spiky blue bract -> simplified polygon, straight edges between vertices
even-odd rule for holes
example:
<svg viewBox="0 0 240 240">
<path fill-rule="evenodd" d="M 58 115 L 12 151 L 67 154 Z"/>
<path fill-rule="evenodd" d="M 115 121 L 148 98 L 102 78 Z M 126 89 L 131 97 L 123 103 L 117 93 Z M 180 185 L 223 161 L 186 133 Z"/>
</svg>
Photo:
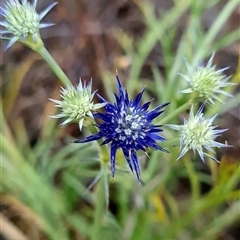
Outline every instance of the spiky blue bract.
<svg viewBox="0 0 240 240">
<path fill-rule="evenodd" d="M 155 125 L 151 122 L 162 113 L 164 108 L 170 103 L 165 103 L 148 112 L 148 110 L 151 100 L 141 105 L 141 101 L 145 88 L 132 100 L 129 99 L 127 90 L 124 90 L 122 85 L 118 76 L 117 75 L 118 95 L 115 94 L 116 102 L 112 104 L 105 100 L 105 99 L 98 95 L 101 101 L 106 104 L 104 113 L 100 113 L 94 114 L 94 117 L 102 120 L 102 123 L 98 124 L 99 132 L 84 139 L 75 141 L 77 143 L 83 143 L 101 139 L 104 139 L 102 145 L 109 143 L 111 143 L 110 157 L 112 177 L 114 177 L 115 171 L 116 149 L 122 149 L 122 151 L 132 172 L 135 172 L 139 181 L 140 181 L 140 169 L 136 151 L 139 150 L 146 152 L 146 148 L 152 148 L 166 152 L 168 152 L 158 145 L 157 141 L 163 142 L 166 139 L 158 133 L 162 132 L 161 125 Z"/>
</svg>

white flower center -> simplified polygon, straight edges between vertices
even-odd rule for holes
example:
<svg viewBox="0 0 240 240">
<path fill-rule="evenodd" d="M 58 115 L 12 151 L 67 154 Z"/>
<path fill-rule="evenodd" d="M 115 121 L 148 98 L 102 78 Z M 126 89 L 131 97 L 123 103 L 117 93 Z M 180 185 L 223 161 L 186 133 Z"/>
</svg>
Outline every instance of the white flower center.
<svg viewBox="0 0 240 240">
<path fill-rule="evenodd" d="M 140 137 L 142 138 L 142 127 L 146 124 L 146 120 L 141 116 L 135 112 L 133 107 L 131 107 L 124 111 L 123 109 L 120 113 L 120 118 L 116 121 L 117 123 L 117 127 L 114 131 L 118 134 L 118 138 L 122 141 L 126 140 L 126 139 L 130 140 L 128 141 L 135 140 Z"/>
</svg>

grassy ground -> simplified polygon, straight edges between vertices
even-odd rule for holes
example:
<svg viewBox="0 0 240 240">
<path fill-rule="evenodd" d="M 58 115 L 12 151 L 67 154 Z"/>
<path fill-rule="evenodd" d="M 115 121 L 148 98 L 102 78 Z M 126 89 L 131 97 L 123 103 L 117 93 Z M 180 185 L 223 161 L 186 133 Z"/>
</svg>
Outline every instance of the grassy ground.
<svg viewBox="0 0 240 240">
<path fill-rule="evenodd" d="M 43 41 L 75 85 L 80 76 L 85 79 L 93 78 L 94 86 L 111 101 L 116 90 L 114 73 L 117 68 L 121 79 L 132 97 L 146 85 L 147 91 L 144 97 L 144 102 L 154 97 L 153 106 L 170 100 L 171 104 L 159 121 L 163 123 L 180 123 L 188 111 L 182 112 L 170 122 L 166 119 L 172 112 L 188 100 L 188 96 L 178 92 L 186 87 L 186 82 L 175 73 L 185 73 L 184 56 L 193 65 L 210 57 L 212 52 L 216 52 L 215 62 L 219 68 L 231 66 L 226 72 L 237 85 L 227 90 L 234 93 L 234 97 L 226 100 L 226 105 L 217 104 L 206 109 L 206 115 L 219 114 L 218 123 L 229 129 L 230 133 L 222 138 L 235 147 L 227 151 L 218 153 L 221 165 L 209 160 L 205 165 L 197 157 L 190 153 L 180 160 L 176 161 L 179 151 L 178 145 L 175 140 L 166 147 L 171 153 L 152 151 L 149 158 L 140 152 L 141 176 L 146 185 L 141 186 L 126 166 L 124 157 L 119 153 L 117 157 L 117 169 L 115 179 L 111 181 L 109 166 L 105 162 L 109 155 L 100 155 L 98 144 L 73 144 L 74 140 L 88 134 L 87 129 L 80 135 L 77 123 L 61 129 L 57 120 L 48 118 L 57 111 L 48 98 L 59 98 L 59 84 L 49 68 L 38 55 L 18 44 L 3 54 L 1 74 L 2 78 L 1 111 L 1 145 L 2 149 L 1 164 L 1 238 L 9 240 L 42 240 L 121 239 L 142 240 L 149 239 L 178 240 L 204 239 L 229 240 L 237 239 L 237 234 L 240 217 L 239 182 L 240 178 L 239 159 L 239 137 L 235 136 L 239 128 L 239 113 L 232 125 L 228 117 L 233 109 L 239 110 L 239 95 L 238 91 L 240 79 L 239 50 L 239 30 L 236 26 L 238 0 L 221 1 L 215 0 L 201 1 L 179 0 L 171 4 L 166 1 L 156 1 L 155 5 L 147 1 L 112 2 L 99 1 L 95 4 L 82 1 L 61 1 L 55 11 L 47 16 L 49 21 L 56 20 L 57 24 L 53 29 L 43 32 Z M 167 139 L 175 139 L 177 134 L 164 127 L 164 134 Z M 44 0 L 38 6 L 45 5 Z"/>
</svg>

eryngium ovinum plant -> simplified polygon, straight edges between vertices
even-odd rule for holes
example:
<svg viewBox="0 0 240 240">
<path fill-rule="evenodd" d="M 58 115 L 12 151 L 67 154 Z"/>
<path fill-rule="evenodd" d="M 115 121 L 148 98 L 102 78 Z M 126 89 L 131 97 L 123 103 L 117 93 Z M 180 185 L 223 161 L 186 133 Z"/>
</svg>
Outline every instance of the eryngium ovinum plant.
<svg viewBox="0 0 240 240">
<path fill-rule="evenodd" d="M 1 34 L 6 34 L 8 41 L 7 48 L 11 47 L 17 41 L 24 44 L 40 54 L 63 84 L 61 91 L 60 99 L 51 99 L 61 112 L 51 117 L 56 118 L 63 118 L 62 127 L 73 122 L 79 123 L 79 129 L 82 130 L 82 127 L 96 127 L 95 132 L 91 135 L 75 141 L 77 143 L 87 143 L 92 141 L 96 141 L 101 145 L 100 149 L 108 146 L 109 152 L 108 156 L 102 156 L 104 163 L 100 166 L 110 165 L 110 174 L 113 178 L 115 174 L 115 167 L 118 163 L 117 154 L 117 150 L 121 149 L 129 168 L 136 176 L 139 181 L 142 182 L 140 175 L 140 165 L 137 157 L 139 150 L 148 155 L 149 149 L 153 149 L 165 152 L 169 152 L 160 145 L 165 141 L 165 147 L 170 139 L 165 140 L 163 132 L 163 127 L 157 119 L 164 111 L 169 103 L 163 103 L 150 110 L 151 100 L 142 104 L 142 98 L 145 88 L 133 98 L 128 95 L 128 91 L 124 88 L 117 74 L 117 82 L 118 94 L 115 94 L 115 102 L 112 103 L 97 94 L 100 103 L 94 103 L 94 97 L 96 91 L 92 92 L 92 81 L 87 82 L 80 79 L 79 83 L 75 88 L 71 82 L 46 49 L 39 33 L 39 29 L 51 26 L 51 23 L 39 23 L 42 19 L 57 3 L 52 3 L 40 14 L 36 13 L 37 0 L 35 0 L 31 3 L 26 0 L 21 1 L 15 0 L 9 0 L 1 9 L 0 14 L 4 17 L 0 24 L 5 28 L 1 30 Z M 189 150 L 199 154 L 200 158 L 204 163 L 206 159 L 212 159 L 217 162 L 214 149 L 228 146 L 219 142 L 215 139 L 227 129 L 218 129 L 214 122 L 217 116 L 205 117 L 203 111 L 203 107 L 209 102 L 212 106 L 215 100 L 223 102 L 218 95 L 231 96 L 228 92 L 224 91 L 224 88 L 230 85 L 229 80 L 223 73 L 226 68 L 218 70 L 213 63 L 214 53 L 208 62 L 206 66 L 200 65 L 194 68 L 186 61 L 188 75 L 180 74 L 189 84 L 189 88 L 181 91 L 181 93 L 190 93 L 189 100 L 184 106 L 183 111 L 190 109 L 189 117 L 185 118 L 182 124 L 178 125 L 168 124 L 172 129 L 177 130 L 176 134 L 180 141 L 180 154 L 178 159 L 184 156 Z M 169 122 L 179 115 L 180 108 L 176 109 L 167 116 Z M 105 154 L 105 151 L 101 151 L 100 154 Z M 95 119 L 101 120 L 95 123 Z M 197 109 L 199 103 L 201 107 Z"/>
</svg>

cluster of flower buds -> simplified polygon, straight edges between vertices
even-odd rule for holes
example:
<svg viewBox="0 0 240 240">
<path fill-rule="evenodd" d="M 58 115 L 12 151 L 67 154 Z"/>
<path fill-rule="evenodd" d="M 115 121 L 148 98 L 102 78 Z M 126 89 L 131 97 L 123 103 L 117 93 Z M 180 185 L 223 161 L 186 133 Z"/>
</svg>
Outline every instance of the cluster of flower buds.
<svg viewBox="0 0 240 240">
<path fill-rule="evenodd" d="M 94 104 L 93 102 L 93 98 L 96 92 L 91 93 L 92 85 L 92 80 L 87 86 L 85 82 L 83 86 L 81 80 L 76 88 L 69 86 L 61 89 L 61 100 L 49 99 L 52 101 L 61 109 L 60 113 L 51 117 L 56 118 L 67 118 L 61 125 L 63 126 L 71 122 L 78 122 L 80 129 L 90 123 L 89 119 L 97 118 L 102 120 L 102 123 L 95 125 L 100 129 L 97 133 L 82 140 L 74 141 L 77 143 L 81 143 L 104 139 L 102 145 L 109 143 L 111 143 L 111 151 L 110 155 L 112 176 L 114 177 L 115 169 L 115 158 L 117 149 L 121 149 L 132 172 L 135 172 L 140 181 L 140 169 L 137 157 L 136 151 L 139 150 L 146 152 L 146 148 L 152 148 L 167 152 L 160 146 L 159 146 L 156 141 L 165 141 L 164 137 L 158 134 L 158 133 L 163 131 L 160 125 L 156 125 L 152 124 L 152 120 L 159 116 L 165 110 L 163 110 L 169 103 L 163 104 L 150 111 L 148 111 L 151 101 L 141 105 L 141 101 L 145 88 L 136 96 L 134 100 L 129 99 L 127 90 L 124 90 L 122 85 L 118 76 L 117 75 L 118 95 L 115 95 L 116 101 L 113 105 L 98 94 L 98 96 L 102 103 Z M 97 112 L 95 111 L 102 107 L 106 108 L 104 113 Z"/>
<path fill-rule="evenodd" d="M 189 75 L 178 74 L 187 81 L 190 87 L 184 90 L 180 91 L 180 93 L 192 93 L 192 102 L 198 103 L 203 102 L 200 108 L 197 110 L 194 116 L 194 108 L 192 105 L 190 112 L 188 120 L 184 119 L 184 125 L 178 125 L 168 124 L 169 127 L 173 129 L 178 130 L 180 135 L 180 147 L 182 150 L 178 158 L 179 160 L 187 151 L 192 150 L 198 153 L 202 161 L 205 163 L 204 156 L 208 157 L 218 162 L 216 158 L 208 153 L 203 151 L 205 148 L 208 152 L 215 153 L 213 148 L 229 147 L 231 145 L 220 143 L 214 140 L 222 133 L 228 129 L 216 129 L 217 126 L 213 126 L 212 124 L 215 119 L 217 115 L 210 118 L 205 118 L 203 112 L 204 105 L 208 103 L 213 106 L 215 100 L 216 100 L 222 103 L 224 102 L 219 98 L 219 95 L 223 95 L 231 98 L 231 95 L 222 89 L 228 86 L 234 85 L 234 83 L 228 82 L 229 78 L 222 74 L 229 67 L 217 70 L 215 65 L 213 65 L 214 53 L 213 53 L 206 66 L 199 64 L 195 69 L 190 65 L 186 59 L 185 62 Z"/>
<path fill-rule="evenodd" d="M 114 176 L 115 170 L 115 158 L 117 149 L 121 149 L 132 172 L 135 172 L 140 181 L 140 170 L 138 161 L 136 151 L 141 150 L 145 152 L 147 148 L 152 148 L 166 152 L 156 141 L 162 142 L 166 139 L 158 133 L 163 131 L 160 125 L 155 125 L 151 122 L 157 117 L 164 112 L 164 108 L 170 103 L 165 103 L 158 106 L 152 110 L 148 111 L 151 101 L 141 104 L 141 101 L 145 88 L 132 100 L 129 99 L 128 92 L 123 87 L 118 76 L 117 77 L 118 95 L 115 94 L 116 102 L 112 104 L 99 95 L 98 97 L 102 103 L 98 104 L 93 104 L 92 100 L 95 93 L 91 94 L 92 81 L 89 85 L 82 86 L 81 80 L 77 89 L 70 87 L 62 90 L 62 101 L 50 99 L 56 103 L 61 108 L 62 112 L 54 117 L 59 118 L 64 117 L 68 118 L 61 125 L 65 125 L 70 122 L 79 121 L 80 130 L 87 116 L 88 117 L 102 119 L 102 123 L 96 125 L 100 131 L 83 139 L 75 141 L 77 143 L 83 143 L 103 139 L 102 145 L 110 143 L 111 147 L 110 155 L 112 176 Z M 205 162 L 205 157 L 218 161 L 215 157 L 208 153 L 214 153 L 213 148 L 219 148 L 229 146 L 218 142 L 217 143 L 216 138 L 227 129 L 218 129 L 213 124 L 217 114 L 210 118 L 205 118 L 203 112 L 204 103 L 194 115 L 194 107 L 192 104 L 188 120 L 184 119 L 183 125 L 178 125 L 166 124 L 171 128 L 179 131 L 180 145 L 181 152 L 178 158 L 179 159 L 190 150 L 198 153 L 202 161 Z M 105 113 L 95 112 L 95 110 L 104 107 Z M 93 115 L 90 111 L 94 111 Z"/>
<path fill-rule="evenodd" d="M 81 131 L 83 126 L 87 126 L 95 119 L 100 119 L 101 123 L 95 124 L 99 131 L 94 134 L 89 136 L 84 139 L 75 141 L 77 143 L 83 143 L 103 139 L 102 145 L 110 143 L 110 157 L 112 177 L 115 173 L 115 161 L 117 149 L 121 149 L 125 157 L 131 171 L 135 173 L 140 182 L 140 169 L 136 151 L 140 150 L 146 153 L 147 148 L 151 148 L 166 152 L 158 143 L 165 140 L 163 136 L 159 134 L 162 130 L 161 125 L 155 125 L 151 122 L 164 112 L 164 108 L 170 103 L 164 103 L 156 107 L 152 110 L 148 110 L 151 100 L 141 105 L 141 101 L 145 88 L 133 99 L 129 99 L 128 92 L 124 89 L 118 75 L 117 77 L 118 94 L 115 94 L 115 103 L 110 103 L 98 94 L 97 95 L 101 102 L 96 104 L 92 101 L 97 91 L 92 92 L 92 80 L 87 84 L 80 79 L 79 84 L 75 87 L 68 85 L 61 89 L 61 100 L 51 99 L 60 110 L 59 114 L 52 116 L 54 118 L 65 118 L 61 125 L 64 126 L 72 122 L 77 122 Z M 221 148 L 228 145 L 217 142 L 216 138 L 227 129 L 218 129 L 213 125 L 216 115 L 210 118 L 204 118 L 203 107 L 206 103 L 214 104 L 215 100 L 222 102 L 219 95 L 232 96 L 223 90 L 223 88 L 230 86 L 229 79 L 223 73 L 227 68 L 216 70 L 216 66 L 213 63 L 214 54 L 213 53 L 206 66 L 200 65 L 194 68 L 185 60 L 188 75 L 178 74 L 189 83 L 189 88 L 181 91 L 181 93 L 191 93 L 193 105 L 190 110 L 189 118 L 184 120 L 183 125 L 176 125 L 168 124 L 169 128 L 179 131 L 180 146 L 181 152 L 178 159 L 184 155 L 190 150 L 198 153 L 204 163 L 206 157 L 211 158 L 216 161 L 218 160 L 209 153 L 214 153 L 213 147 Z M 20 3 L 18 0 L 9 0 L 0 10 L 0 14 L 5 18 L 0 23 L 5 29 L 1 30 L 1 34 L 7 34 L 9 41 L 7 48 L 11 47 L 17 40 L 28 45 L 29 41 L 35 43 L 40 38 L 39 29 L 51 26 L 51 23 L 39 23 L 42 19 L 57 3 L 50 4 L 42 13 L 38 14 L 36 11 L 37 0 L 34 0 L 32 4 L 25 0 Z M 194 111 L 196 103 L 204 102 L 198 110 Z M 102 106 L 106 110 L 103 112 L 97 112 Z"/>
</svg>

